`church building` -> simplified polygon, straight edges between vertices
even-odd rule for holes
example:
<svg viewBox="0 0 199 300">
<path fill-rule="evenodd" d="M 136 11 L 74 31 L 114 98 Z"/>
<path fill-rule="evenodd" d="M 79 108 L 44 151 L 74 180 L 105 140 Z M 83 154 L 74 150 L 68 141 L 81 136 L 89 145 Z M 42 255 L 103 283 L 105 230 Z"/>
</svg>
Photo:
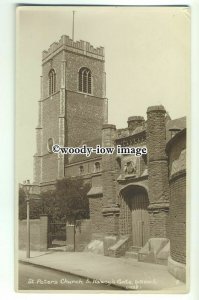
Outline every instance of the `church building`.
<svg viewBox="0 0 199 300">
<path fill-rule="evenodd" d="M 168 264 L 169 271 L 181 280 L 185 281 L 186 250 L 186 117 L 172 120 L 162 105 L 152 106 L 147 107 L 147 119 L 138 115 L 129 116 L 126 128 L 117 129 L 115 125 L 108 123 L 108 101 L 106 97 L 106 87 L 105 56 L 103 47 L 95 48 L 89 43 L 84 41 L 74 41 L 67 36 L 62 36 L 58 43 L 53 43 L 47 51 L 43 51 L 42 62 L 41 91 L 41 97 L 39 101 L 39 112 L 38 125 L 36 129 L 37 150 L 34 156 L 34 184 L 39 192 L 53 189 L 57 179 L 74 176 L 82 176 L 84 180 L 91 183 L 91 188 L 88 193 L 92 234 L 92 240 L 103 242 L 104 255 L 115 257 L 119 257 L 127 254 L 141 261 Z M 85 145 L 95 147 L 99 145 L 106 147 L 126 146 L 133 147 L 147 147 L 147 154 L 139 157 L 114 153 L 113 155 L 98 155 L 93 153 L 89 158 L 84 155 L 72 155 L 56 154 L 52 152 L 52 147 L 55 143 L 61 146 L 75 147 Z"/>
</svg>

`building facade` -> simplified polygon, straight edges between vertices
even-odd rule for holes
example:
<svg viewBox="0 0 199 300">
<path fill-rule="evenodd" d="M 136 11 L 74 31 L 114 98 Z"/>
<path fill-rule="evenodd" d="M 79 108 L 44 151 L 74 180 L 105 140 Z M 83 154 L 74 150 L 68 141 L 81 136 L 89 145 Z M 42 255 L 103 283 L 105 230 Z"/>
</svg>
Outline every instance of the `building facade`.
<svg viewBox="0 0 199 300">
<path fill-rule="evenodd" d="M 129 116 L 126 128 L 118 129 L 112 124 L 108 124 L 108 110 L 105 90 L 106 82 L 104 51 L 103 47 L 95 48 L 85 41 L 75 42 L 63 35 L 58 43 L 53 43 L 48 50 L 43 52 L 41 86 L 41 98 L 39 102 L 39 122 L 36 129 L 37 143 L 37 152 L 34 157 L 34 183 L 40 192 L 53 188 L 56 180 L 61 178 L 81 175 L 85 180 L 91 182 L 91 188 L 88 194 L 92 232 L 92 241 L 102 241 L 104 255 L 118 257 L 127 254 L 142 261 L 167 264 L 169 259 L 169 269 L 176 276 L 185 281 L 186 247 L 186 195 L 185 191 L 186 183 L 186 166 L 185 162 L 186 140 L 186 119 L 182 118 L 174 120 L 171 119 L 162 105 L 147 107 L 147 121 L 141 116 Z M 125 154 L 101 155 L 92 154 L 88 159 L 83 155 L 61 155 L 52 153 L 51 149 L 53 144 L 58 144 L 62 146 L 82 146 L 80 145 L 110 147 L 119 145 L 133 147 L 148 147 L 147 155 L 137 156 Z"/>
</svg>

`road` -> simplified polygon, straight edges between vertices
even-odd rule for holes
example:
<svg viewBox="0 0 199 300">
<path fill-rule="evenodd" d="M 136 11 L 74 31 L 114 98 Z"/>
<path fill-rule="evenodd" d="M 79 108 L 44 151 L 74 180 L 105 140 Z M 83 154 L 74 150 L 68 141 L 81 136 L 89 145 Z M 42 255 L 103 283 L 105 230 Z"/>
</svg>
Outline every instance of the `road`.
<svg viewBox="0 0 199 300">
<path fill-rule="evenodd" d="M 37 266 L 24 263 L 19 263 L 18 274 L 19 290 L 121 290 L 121 288 L 100 283 L 101 282 L 82 278 L 77 276 L 68 274 L 66 273 L 53 270 L 42 267 Z"/>
</svg>

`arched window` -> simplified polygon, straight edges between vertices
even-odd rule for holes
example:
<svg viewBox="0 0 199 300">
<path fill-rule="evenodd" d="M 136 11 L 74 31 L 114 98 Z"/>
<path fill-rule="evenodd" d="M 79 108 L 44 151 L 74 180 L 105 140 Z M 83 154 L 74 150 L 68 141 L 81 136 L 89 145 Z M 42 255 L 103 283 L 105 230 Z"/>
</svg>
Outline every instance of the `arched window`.
<svg viewBox="0 0 199 300">
<path fill-rule="evenodd" d="M 118 168 L 121 169 L 121 163 L 122 165 L 121 161 L 121 157 L 117 157 L 116 159 Z"/>
<path fill-rule="evenodd" d="M 96 172 L 100 172 L 101 168 L 100 164 L 101 163 L 97 162 L 96 161 L 94 171 Z"/>
<path fill-rule="evenodd" d="M 51 95 L 56 92 L 56 74 L 54 69 L 51 69 L 49 73 L 49 95 Z"/>
<path fill-rule="evenodd" d="M 84 166 L 81 165 L 79 168 L 79 174 L 82 175 L 84 174 Z"/>
<path fill-rule="evenodd" d="M 86 93 L 91 94 L 91 89 L 92 91 L 91 87 L 92 83 L 91 85 L 91 72 L 88 68 L 84 67 L 82 67 L 79 71 L 79 91 L 82 92 Z"/>
</svg>

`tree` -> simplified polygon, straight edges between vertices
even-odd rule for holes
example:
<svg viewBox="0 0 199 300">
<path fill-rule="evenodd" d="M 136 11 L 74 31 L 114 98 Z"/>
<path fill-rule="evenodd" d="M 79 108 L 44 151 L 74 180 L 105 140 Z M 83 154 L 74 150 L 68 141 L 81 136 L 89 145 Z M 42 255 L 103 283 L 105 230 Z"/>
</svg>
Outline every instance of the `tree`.
<svg viewBox="0 0 199 300">
<path fill-rule="evenodd" d="M 41 193 L 41 201 L 34 200 L 30 200 L 30 218 L 35 219 L 39 218 L 41 214 L 47 214 L 52 220 L 57 221 L 66 221 L 73 222 L 74 220 L 81 219 L 89 218 L 89 202 L 87 196 L 87 194 L 90 188 L 90 184 L 85 184 L 82 178 L 78 177 L 73 178 L 65 178 L 61 180 L 57 180 L 54 190 L 50 190 L 46 192 Z M 26 208 L 25 193 L 22 187 L 19 190 L 19 219 L 26 219 Z"/>
<path fill-rule="evenodd" d="M 87 194 L 90 188 L 90 184 L 85 184 L 82 178 L 78 177 L 73 178 L 65 178 L 61 180 L 57 180 L 55 190 L 42 193 L 43 208 L 43 212 L 47 214 L 54 220 L 60 220 L 72 222 L 75 220 L 89 218 L 89 203 L 88 199 Z"/>
</svg>

